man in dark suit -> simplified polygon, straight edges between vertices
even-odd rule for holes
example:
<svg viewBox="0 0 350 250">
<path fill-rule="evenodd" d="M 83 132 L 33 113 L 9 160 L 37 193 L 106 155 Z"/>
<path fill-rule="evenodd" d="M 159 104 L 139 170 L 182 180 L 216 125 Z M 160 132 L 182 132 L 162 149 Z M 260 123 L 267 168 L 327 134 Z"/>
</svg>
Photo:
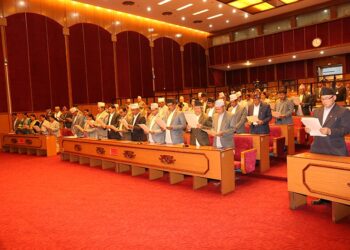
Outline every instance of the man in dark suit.
<svg viewBox="0 0 350 250">
<path fill-rule="evenodd" d="M 108 117 L 106 126 L 107 130 L 107 138 L 110 139 L 115 139 L 120 140 L 121 138 L 121 134 L 113 129 L 114 126 L 114 128 L 118 129 L 119 127 L 120 119 L 120 115 L 116 112 L 116 108 L 115 105 L 111 104 L 108 109 L 109 116 Z M 113 127 L 111 127 L 112 125 Z"/>
<path fill-rule="evenodd" d="M 257 121 L 255 122 L 250 123 L 250 133 L 253 134 L 270 134 L 269 123 L 272 118 L 271 110 L 269 105 L 260 101 L 260 94 L 256 93 L 255 93 L 253 97 L 253 103 L 248 106 L 248 116 L 253 116 L 257 117 Z"/>
<path fill-rule="evenodd" d="M 338 82 L 337 81 L 335 89 L 336 95 L 336 101 L 338 102 L 342 102 L 346 101 L 347 94 L 346 93 L 346 89 L 343 85 L 343 83 L 339 82 Z"/>
<path fill-rule="evenodd" d="M 296 114 L 299 116 L 309 116 L 313 100 L 312 99 L 311 95 L 310 95 L 306 92 L 306 88 L 303 84 L 299 86 L 299 96 L 300 104 L 294 106 Z"/>
<path fill-rule="evenodd" d="M 134 141 L 147 141 L 147 137 L 143 130 L 138 124 L 146 124 L 146 119 L 140 112 L 140 108 L 137 102 L 133 104 L 131 104 L 130 107 L 132 114 L 133 114 L 132 125 L 129 125 L 129 130 L 131 130 L 131 140 Z"/>
<path fill-rule="evenodd" d="M 238 98 L 236 94 L 231 94 L 230 97 L 230 101 L 231 105 L 229 109 L 228 110 L 229 113 L 232 114 L 234 121 L 234 132 L 238 134 L 246 133 L 245 128 L 245 126 L 247 119 L 246 120 L 247 115 L 247 109 L 244 107 L 238 104 Z"/>
<path fill-rule="evenodd" d="M 212 125 L 212 119 L 207 116 L 203 111 L 203 107 L 202 104 L 199 100 L 195 100 L 194 112 L 197 118 L 198 123 L 197 128 L 190 128 L 190 143 L 191 145 L 200 146 L 208 146 L 209 144 L 209 138 L 208 134 L 204 131 L 201 129 L 211 129 Z"/>
<path fill-rule="evenodd" d="M 323 88 L 321 92 L 321 101 L 323 106 L 319 108 L 314 111 L 314 117 L 319 119 L 320 123 L 323 126 L 320 130 L 321 133 L 327 136 L 315 136 L 310 151 L 313 153 L 334 155 L 341 156 L 348 156 L 347 148 L 345 142 L 344 136 L 350 133 L 350 112 L 348 109 L 341 107 L 335 103 L 336 101 L 336 96 L 335 91 L 331 88 Z M 314 205 L 318 205 L 320 204 L 327 203 L 327 201 L 321 199 L 313 202 Z M 305 128 L 306 132 L 310 134 L 310 128 Z"/>
</svg>

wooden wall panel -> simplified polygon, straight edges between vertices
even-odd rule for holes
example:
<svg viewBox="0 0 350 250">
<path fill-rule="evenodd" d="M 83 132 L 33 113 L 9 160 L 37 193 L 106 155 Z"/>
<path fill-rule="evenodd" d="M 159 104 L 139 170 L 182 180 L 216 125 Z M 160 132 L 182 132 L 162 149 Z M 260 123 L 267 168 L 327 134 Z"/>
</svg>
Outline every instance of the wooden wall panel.
<svg viewBox="0 0 350 250">
<path fill-rule="evenodd" d="M 255 39 L 250 39 L 248 40 L 247 41 L 247 59 L 249 59 L 247 60 L 252 59 L 256 57 L 255 52 Z"/>
<path fill-rule="evenodd" d="M 294 29 L 294 45 L 295 51 L 300 51 L 305 49 L 305 30 L 304 28 Z"/>
<path fill-rule="evenodd" d="M 283 53 L 284 47 L 284 39 L 283 34 L 285 33 L 276 33 L 276 35 L 275 33 L 273 37 L 274 39 L 274 52 L 273 50 L 274 55 L 281 54 Z M 291 42 L 293 43 L 293 38 Z"/>
<path fill-rule="evenodd" d="M 286 31 L 282 33 L 283 35 L 283 52 L 285 53 L 289 53 L 295 51 L 294 44 L 294 34 L 293 30 L 289 30 L 291 31 Z"/>
<path fill-rule="evenodd" d="M 132 97 L 141 96 L 142 96 L 142 79 L 141 68 L 142 70 L 141 61 L 141 57 L 140 59 L 141 52 L 140 41 L 140 37 L 139 33 L 135 32 L 130 32 L 129 31 L 128 36 L 129 61 L 130 67 L 129 66 L 130 73 L 130 77 L 131 95 Z"/>
<path fill-rule="evenodd" d="M 266 56 L 265 55 L 264 50 L 264 38 L 262 35 L 261 37 L 255 38 L 255 55 L 257 58 L 262 57 Z"/>
<path fill-rule="evenodd" d="M 149 41 L 146 37 L 140 34 L 139 36 L 140 48 L 140 54 L 141 62 L 142 70 L 141 68 L 142 78 L 142 96 L 145 96 L 150 97 L 154 95 L 153 84 L 152 64 L 151 53 L 151 49 Z"/>
<path fill-rule="evenodd" d="M 26 26 L 27 17 L 26 14 L 17 14 L 7 17 L 6 35 L 7 41 L 8 54 L 10 86 L 11 91 L 12 107 L 14 112 L 21 111 L 29 111 L 33 110 L 32 96 L 30 80 L 29 58 L 28 55 L 28 38 Z"/>
<path fill-rule="evenodd" d="M 350 41 L 350 17 L 346 17 L 348 18 L 344 18 L 343 21 L 342 29 L 343 33 L 343 43 L 349 43 Z"/>
<path fill-rule="evenodd" d="M 0 113 L 2 112 L 6 112 L 8 111 L 7 106 L 7 100 L 6 87 L 5 72 L 4 61 L 4 57 L 2 49 L 2 39 L 1 39 L 0 40 Z M 0 37 L 1 38 L 1 36 Z"/>
<path fill-rule="evenodd" d="M 196 43 L 189 43 L 184 46 L 184 77 L 185 77 L 184 81 L 185 87 L 207 87 L 207 73 L 206 58 L 205 51 L 203 47 Z"/>
<path fill-rule="evenodd" d="M 342 19 L 338 19 L 340 20 L 335 20 L 330 22 L 329 25 L 329 37 L 330 41 L 329 41 L 331 46 L 339 44 L 341 44 L 343 39 L 342 38 L 342 23 L 343 25 Z"/>
<path fill-rule="evenodd" d="M 272 56 L 274 52 L 274 42 L 273 35 L 266 35 L 268 36 L 264 36 L 264 48 L 265 56 Z"/>
<path fill-rule="evenodd" d="M 131 97 L 130 76 L 129 50 L 128 47 L 128 33 L 130 32 L 122 32 L 117 35 L 116 51 L 117 59 L 117 67 L 118 85 L 119 97 L 123 98 L 127 98 Z"/>
</svg>

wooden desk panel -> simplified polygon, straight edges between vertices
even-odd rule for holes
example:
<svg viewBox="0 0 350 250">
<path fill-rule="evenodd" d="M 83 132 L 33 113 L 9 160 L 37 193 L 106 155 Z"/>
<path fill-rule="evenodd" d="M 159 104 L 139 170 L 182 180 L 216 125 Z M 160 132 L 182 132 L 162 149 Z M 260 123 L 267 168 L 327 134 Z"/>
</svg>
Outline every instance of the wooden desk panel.
<svg viewBox="0 0 350 250">
<path fill-rule="evenodd" d="M 287 151 L 288 155 L 294 155 L 295 153 L 295 144 L 294 129 L 294 125 L 291 124 L 287 125 L 275 125 L 278 126 L 281 128 L 281 134 L 284 138 L 285 136 L 285 146 L 287 147 Z"/>
<path fill-rule="evenodd" d="M 5 134 L 0 134 L 0 145 L 3 151 L 8 152 L 17 152 L 23 154 L 23 153 L 41 155 L 52 156 L 57 154 L 56 149 L 56 136 L 32 135 L 27 135 Z"/>
<path fill-rule="evenodd" d="M 306 196 L 308 195 L 319 198 L 332 201 L 333 203 L 333 215 L 332 217 L 335 222 L 346 216 L 350 213 L 350 157 L 341 157 L 337 156 L 308 153 L 304 153 L 287 157 L 288 185 L 288 190 L 290 193 L 290 205 L 291 209 L 295 209 L 298 207 L 306 204 Z"/>
<path fill-rule="evenodd" d="M 121 164 L 121 166 L 131 165 L 132 175 L 144 174 L 146 168 L 150 170 L 150 179 L 155 179 L 162 176 L 163 171 L 171 173 L 170 179 L 171 183 L 176 183 L 183 180 L 183 175 L 189 175 L 194 177 L 194 189 L 206 185 L 206 179 L 213 179 L 221 181 L 221 191 L 224 195 L 234 190 L 234 186 L 235 175 L 233 163 L 233 153 L 232 149 L 219 150 L 212 147 L 203 147 L 197 148 L 194 146 L 184 147 L 181 145 L 158 145 L 154 144 L 109 140 L 97 140 L 85 138 L 68 138 L 66 137 L 62 139 L 62 159 L 74 162 L 87 163 L 94 165 L 100 165 L 104 168 L 110 168 L 119 167 L 114 163 Z"/>
</svg>

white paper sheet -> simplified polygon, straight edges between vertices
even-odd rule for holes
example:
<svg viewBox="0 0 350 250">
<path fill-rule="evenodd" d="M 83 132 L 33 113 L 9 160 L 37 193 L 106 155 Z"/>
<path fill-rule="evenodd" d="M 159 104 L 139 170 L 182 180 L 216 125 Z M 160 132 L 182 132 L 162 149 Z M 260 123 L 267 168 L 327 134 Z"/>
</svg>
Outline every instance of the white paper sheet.
<svg viewBox="0 0 350 250">
<path fill-rule="evenodd" d="M 167 125 L 166 124 L 161 118 L 157 118 L 156 121 L 156 122 L 162 129 L 166 129 Z"/>
<path fill-rule="evenodd" d="M 197 116 L 193 113 L 184 113 L 186 121 L 187 121 L 188 125 L 192 128 L 197 128 L 198 123 L 197 120 Z"/>
<path fill-rule="evenodd" d="M 257 116 L 247 116 L 247 120 L 251 123 L 255 123 L 259 120 Z"/>
<path fill-rule="evenodd" d="M 121 123 L 122 123 L 124 127 L 128 128 L 128 124 L 129 125 L 127 121 L 123 118 L 122 120 L 121 118 Z"/>
<path fill-rule="evenodd" d="M 296 96 L 292 98 L 293 103 L 298 106 L 299 104 L 300 106 L 301 101 L 300 103 L 300 98 L 297 96 Z"/>
<path fill-rule="evenodd" d="M 281 113 L 276 111 L 272 111 L 272 116 L 278 118 L 281 116 Z"/>
<path fill-rule="evenodd" d="M 311 136 L 321 136 L 325 137 L 327 135 L 322 134 L 320 131 L 320 130 L 322 127 L 320 123 L 318 118 L 310 117 L 303 117 L 301 120 L 304 125 L 311 130 L 310 133 Z"/>
</svg>

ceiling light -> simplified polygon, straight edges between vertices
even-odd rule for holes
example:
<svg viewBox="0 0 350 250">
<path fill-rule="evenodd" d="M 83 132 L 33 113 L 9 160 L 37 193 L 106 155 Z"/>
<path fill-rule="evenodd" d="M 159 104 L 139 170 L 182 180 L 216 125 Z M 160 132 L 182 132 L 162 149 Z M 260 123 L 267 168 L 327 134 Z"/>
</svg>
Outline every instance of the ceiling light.
<svg viewBox="0 0 350 250">
<path fill-rule="evenodd" d="M 181 20 L 184 21 L 186 20 L 186 17 L 183 16 L 182 18 L 181 16 Z"/>
<path fill-rule="evenodd" d="M 176 9 L 178 11 L 180 11 L 189 7 L 193 6 L 193 4 L 191 3 L 186 5 L 185 5 Z"/>
<path fill-rule="evenodd" d="M 23 7 L 26 5 L 25 1 L 18 1 L 18 6 Z"/>
<path fill-rule="evenodd" d="M 283 3 L 288 4 L 293 3 L 298 1 L 300 0 L 281 0 Z"/>
<path fill-rule="evenodd" d="M 244 16 L 246 18 L 250 17 L 249 16 L 248 13 L 245 13 Z"/>
<path fill-rule="evenodd" d="M 248 66 L 252 64 L 250 61 L 246 61 L 245 65 L 246 64 Z"/>
<path fill-rule="evenodd" d="M 207 2 L 207 0 L 202 0 L 203 2 Z"/>
<path fill-rule="evenodd" d="M 120 21 L 115 21 L 114 24 L 116 25 L 120 25 Z"/>
<path fill-rule="evenodd" d="M 220 3 L 218 6 L 218 8 L 222 8 L 223 6 L 224 5 Z"/>
<path fill-rule="evenodd" d="M 230 69 L 231 68 L 230 65 L 227 65 L 227 68 Z"/>
<path fill-rule="evenodd" d="M 238 0 L 228 3 L 229 5 L 239 9 L 247 8 L 246 7 L 254 5 L 262 2 L 262 0 Z"/>
<path fill-rule="evenodd" d="M 212 28 L 214 26 L 211 24 L 210 23 L 209 28 Z"/>
<path fill-rule="evenodd" d="M 209 9 L 206 9 L 193 13 L 193 15 L 198 15 L 205 12 L 209 11 Z"/>
<path fill-rule="evenodd" d="M 152 10 L 151 7 L 147 7 L 147 11 L 150 12 Z"/>
<path fill-rule="evenodd" d="M 213 19 L 224 15 L 221 13 L 216 15 L 208 17 L 207 18 L 208 20 Z"/>
<path fill-rule="evenodd" d="M 160 2 L 159 1 L 158 5 L 162 5 L 167 3 L 171 1 L 172 0 L 164 0 Z"/>
<path fill-rule="evenodd" d="M 293 55 L 292 58 L 295 59 L 296 57 L 296 55 Z"/>
<path fill-rule="evenodd" d="M 226 20 L 226 23 L 229 23 L 229 20 Z"/>
<path fill-rule="evenodd" d="M 328 13 L 328 10 L 326 9 L 325 8 L 324 13 Z"/>
<path fill-rule="evenodd" d="M 179 34 L 174 35 L 178 38 L 182 37 L 182 34 L 181 34 L 177 33 Z"/>
<path fill-rule="evenodd" d="M 324 51 L 320 51 L 320 54 L 324 54 Z"/>
<path fill-rule="evenodd" d="M 152 33 L 154 30 L 154 28 L 148 28 L 148 32 Z"/>
<path fill-rule="evenodd" d="M 268 59 L 269 64 L 271 61 L 272 63 L 272 59 Z"/>
<path fill-rule="evenodd" d="M 73 17 L 78 17 L 79 15 L 79 13 L 75 12 L 70 15 Z"/>
<path fill-rule="evenodd" d="M 233 8 L 232 13 L 236 13 L 237 11 L 238 10 L 234 9 Z"/>
<path fill-rule="evenodd" d="M 260 11 L 264 11 L 275 8 L 274 6 L 266 2 L 259 4 L 252 7 Z"/>
</svg>

